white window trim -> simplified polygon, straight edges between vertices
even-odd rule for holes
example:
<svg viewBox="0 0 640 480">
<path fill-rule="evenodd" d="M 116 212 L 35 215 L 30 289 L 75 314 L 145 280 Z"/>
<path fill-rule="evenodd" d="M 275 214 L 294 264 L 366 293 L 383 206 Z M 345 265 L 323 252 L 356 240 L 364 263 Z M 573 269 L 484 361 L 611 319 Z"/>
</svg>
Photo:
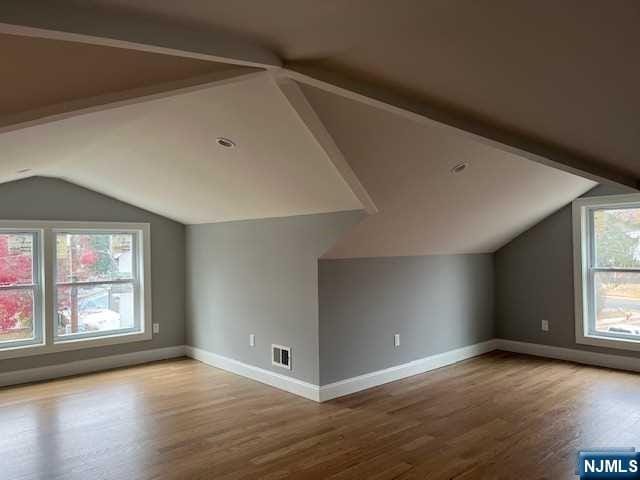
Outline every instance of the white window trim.
<svg viewBox="0 0 640 480">
<path fill-rule="evenodd" d="M 640 194 L 627 194 L 608 196 L 590 197 L 575 199 L 572 205 L 573 227 L 574 275 L 575 315 L 575 328 L 576 342 L 580 344 L 626 350 L 640 351 L 640 340 L 621 337 L 615 338 L 588 333 L 589 317 L 589 296 L 585 286 L 589 284 L 588 274 L 590 250 L 589 233 L 589 213 L 591 209 L 612 208 L 628 208 L 635 205 L 640 206 Z"/>
<path fill-rule="evenodd" d="M 0 360 L 5 359 L 60 352 L 151 340 L 152 336 L 151 256 L 150 224 L 146 223 L 43 221 L 0 220 L 0 228 L 12 230 L 36 230 L 40 232 L 40 262 L 43 299 L 41 303 L 43 324 L 43 343 L 0 349 Z M 119 333 L 92 338 L 70 339 L 54 343 L 55 310 L 54 301 L 54 291 L 56 284 L 54 274 L 55 248 L 55 231 L 67 231 L 76 230 L 85 232 L 93 230 L 132 232 L 138 232 L 139 250 L 140 254 L 139 261 L 140 315 L 141 331 L 133 333 Z"/>
<path fill-rule="evenodd" d="M 33 326 L 35 339 L 12 343 L 22 343 L 22 345 L 15 345 L 5 348 L 6 350 L 27 348 L 42 345 L 44 340 L 45 304 L 43 292 L 44 280 L 44 243 L 42 230 L 38 228 L 29 228 L 22 226 L 14 228 L 16 226 L 4 227 L 0 225 L 0 229 L 3 233 L 8 232 L 16 234 L 23 233 L 28 233 L 33 234 L 34 238 L 33 251 L 33 276 L 32 283 L 34 316 Z M 41 328 L 42 332 L 36 333 L 37 328 Z"/>
</svg>

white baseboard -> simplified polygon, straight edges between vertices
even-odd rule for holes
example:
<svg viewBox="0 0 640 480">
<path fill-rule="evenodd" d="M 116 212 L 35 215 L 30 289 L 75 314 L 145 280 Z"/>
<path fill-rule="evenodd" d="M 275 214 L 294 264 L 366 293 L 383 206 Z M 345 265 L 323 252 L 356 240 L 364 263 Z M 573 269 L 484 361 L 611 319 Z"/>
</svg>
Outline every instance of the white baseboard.
<svg viewBox="0 0 640 480">
<path fill-rule="evenodd" d="M 397 380 L 442 367 L 495 350 L 494 339 L 480 343 L 446 352 L 385 369 L 322 386 L 322 387 L 232 359 L 190 346 L 185 346 L 185 354 L 190 357 L 226 371 L 241 375 L 317 402 L 322 402 Z"/>
<path fill-rule="evenodd" d="M 583 364 L 637 372 L 640 372 L 640 358 L 630 357 L 619 355 L 594 352 L 539 344 L 515 341 L 503 339 L 496 339 L 496 349 L 512 352 L 562 360 Z"/>
<path fill-rule="evenodd" d="M 212 366 L 243 376 L 314 401 L 319 401 L 319 386 L 258 367 L 251 365 L 191 346 L 185 346 L 185 355 Z"/>
<path fill-rule="evenodd" d="M 320 387 L 320 401 L 326 401 L 363 390 L 408 377 L 456 363 L 491 351 L 496 349 L 495 339 L 484 342 L 437 354 L 400 365 L 354 377 L 329 384 Z"/>
<path fill-rule="evenodd" d="M 488 341 L 427 357 L 396 366 L 321 386 L 316 385 L 190 346 L 178 346 L 163 348 L 77 361 L 43 367 L 0 373 L 0 386 L 14 385 L 52 379 L 134 365 L 183 356 L 187 356 L 213 366 L 272 386 L 317 402 L 322 402 L 439 368 L 495 350 L 500 350 L 568 361 L 616 369 L 640 372 L 640 358 L 594 352 L 502 339 L 493 339 Z"/>
<path fill-rule="evenodd" d="M 184 345 L 176 346 L 108 356 L 92 359 L 82 360 L 42 367 L 19 370 L 4 373 L 0 373 L 0 386 L 14 385 L 52 379 L 134 365 L 184 356 Z"/>
</svg>

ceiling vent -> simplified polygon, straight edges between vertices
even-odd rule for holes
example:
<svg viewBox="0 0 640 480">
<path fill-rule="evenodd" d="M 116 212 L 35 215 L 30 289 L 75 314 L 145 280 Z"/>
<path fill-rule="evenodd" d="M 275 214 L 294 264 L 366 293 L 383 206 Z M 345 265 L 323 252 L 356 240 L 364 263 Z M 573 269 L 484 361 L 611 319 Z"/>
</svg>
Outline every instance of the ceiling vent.
<svg viewBox="0 0 640 480">
<path fill-rule="evenodd" d="M 279 367 L 284 368 L 291 370 L 291 349 L 292 348 L 278 345 L 272 345 L 272 364 Z"/>
</svg>

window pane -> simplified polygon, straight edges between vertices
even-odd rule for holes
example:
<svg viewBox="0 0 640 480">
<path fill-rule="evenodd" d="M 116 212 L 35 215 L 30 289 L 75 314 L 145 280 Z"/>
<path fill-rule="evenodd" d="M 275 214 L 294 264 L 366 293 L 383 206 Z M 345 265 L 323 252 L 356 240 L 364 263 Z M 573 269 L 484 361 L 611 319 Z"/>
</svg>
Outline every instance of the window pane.
<svg viewBox="0 0 640 480">
<path fill-rule="evenodd" d="M 636 335 L 640 336 L 640 274 L 625 272 L 595 272 L 594 282 L 595 294 L 595 328 L 597 332 L 602 332 L 611 334 Z"/>
<path fill-rule="evenodd" d="M 28 340 L 34 338 L 34 304 L 33 291 L 27 288 L 21 289 L 0 289 L 0 343 Z"/>
<path fill-rule="evenodd" d="M 124 329 L 132 329 L 135 325 L 133 285 L 129 284 L 109 284 L 96 286 L 78 287 L 65 286 L 57 288 L 57 336 L 78 334 L 111 332 Z"/>
<path fill-rule="evenodd" d="M 600 267 L 636 268 L 640 267 L 640 208 L 600 210 L 594 211 L 595 253 L 595 266 Z"/>
<path fill-rule="evenodd" d="M 28 285 L 33 283 L 33 260 L 34 234 L 25 233 L 0 233 L 0 286 L 23 285 Z"/>
<path fill-rule="evenodd" d="M 80 234 L 58 233 L 56 237 L 57 273 L 57 282 L 92 282 L 107 281 L 132 278 L 133 266 L 133 234 Z"/>
</svg>

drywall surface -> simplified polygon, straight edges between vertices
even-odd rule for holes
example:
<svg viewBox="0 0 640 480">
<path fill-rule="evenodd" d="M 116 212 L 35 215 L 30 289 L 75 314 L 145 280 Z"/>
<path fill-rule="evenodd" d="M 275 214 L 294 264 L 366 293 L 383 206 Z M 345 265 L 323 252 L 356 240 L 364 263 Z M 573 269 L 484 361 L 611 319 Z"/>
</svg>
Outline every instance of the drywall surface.
<svg viewBox="0 0 640 480">
<path fill-rule="evenodd" d="M 640 356 L 640 352 L 632 352 L 576 344 L 575 338 L 574 285 L 573 258 L 572 223 L 571 205 L 567 205 L 518 237 L 495 253 L 496 287 L 496 333 L 499 338 L 569 348 L 621 355 Z M 598 186 L 584 196 L 612 195 L 627 193 L 633 191 L 625 187 Z M 542 319 L 549 320 L 549 332 L 541 331 Z"/>
<path fill-rule="evenodd" d="M 111 346 L 3 360 L 0 364 L 0 372 L 39 367 L 105 356 L 184 344 L 184 314 L 185 229 L 184 225 L 97 193 L 61 180 L 43 177 L 33 177 L 0 185 L 0 220 L 19 220 L 128 222 L 151 223 L 151 255 L 152 307 L 153 323 L 160 323 L 160 333 L 154 336 L 152 340 Z"/>
<path fill-rule="evenodd" d="M 322 385 L 386 368 L 465 346 L 491 339 L 494 333 L 494 286 L 493 259 L 491 254 L 455 255 L 341 259 L 324 259 L 319 262 L 320 341 L 320 380 Z M 400 347 L 394 347 L 394 336 L 400 333 Z"/>
<path fill-rule="evenodd" d="M 364 214 L 360 211 L 346 212 L 187 226 L 187 344 L 220 355 L 318 385 L 318 259 L 344 232 L 363 218 Z M 292 371 L 271 365 L 271 347 L 272 343 L 292 347 Z M 256 346 L 250 347 L 249 334 L 255 334 Z"/>
</svg>

